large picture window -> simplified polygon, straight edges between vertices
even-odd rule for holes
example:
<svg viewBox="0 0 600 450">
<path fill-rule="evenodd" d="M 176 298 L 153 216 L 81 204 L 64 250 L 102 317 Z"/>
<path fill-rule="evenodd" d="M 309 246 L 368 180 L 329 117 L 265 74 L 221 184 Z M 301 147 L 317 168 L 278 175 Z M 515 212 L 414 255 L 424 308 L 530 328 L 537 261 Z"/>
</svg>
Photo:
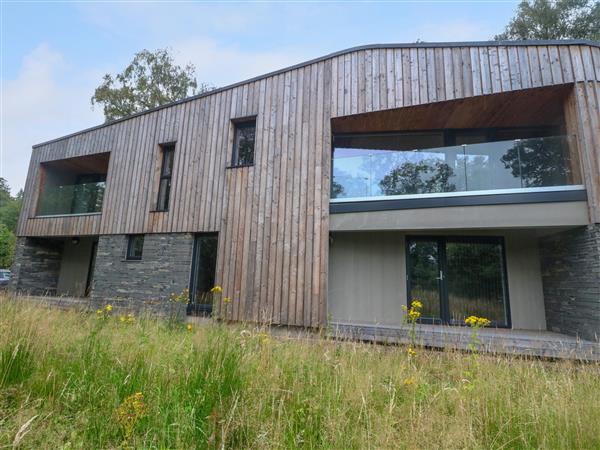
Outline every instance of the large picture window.
<svg viewBox="0 0 600 450">
<path fill-rule="evenodd" d="M 162 161 L 158 195 L 156 210 L 159 211 L 167 211 L 169 207 L 169 203 L 174 156 L 175 147 L 174 143 L 161 145 L 162 153 Z"/>
</svg>

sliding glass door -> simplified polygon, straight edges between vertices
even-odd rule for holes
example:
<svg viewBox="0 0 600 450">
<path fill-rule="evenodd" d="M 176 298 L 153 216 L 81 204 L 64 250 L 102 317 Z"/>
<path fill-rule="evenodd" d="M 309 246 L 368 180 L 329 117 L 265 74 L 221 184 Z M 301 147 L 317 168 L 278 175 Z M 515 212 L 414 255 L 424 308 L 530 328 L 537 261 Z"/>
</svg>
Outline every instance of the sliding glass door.
<svg viewBox="0 0 600 450">
<path fill-rule="evenodd" d="M 474 315 L 488 318 L 495 326 L 510 327 L 510 318 L 504 257 L 503 238 L 489 237 L 408 237 L 407 242 L 408 296 L 409 300 L 418 299 L 423 303 L 422 322 L 429 323 L 463 324 L 466 317 Z"/>
</svg>

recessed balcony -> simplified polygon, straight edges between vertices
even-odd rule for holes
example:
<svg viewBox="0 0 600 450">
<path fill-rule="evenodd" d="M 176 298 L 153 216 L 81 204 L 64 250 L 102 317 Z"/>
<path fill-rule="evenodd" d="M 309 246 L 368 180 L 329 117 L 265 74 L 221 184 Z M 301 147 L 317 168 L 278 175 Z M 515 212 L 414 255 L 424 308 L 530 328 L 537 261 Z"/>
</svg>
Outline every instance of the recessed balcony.
<svg viewBox="0 0 600 450">
<path fill-rule="evenodd" d="M 94 155 L 53 161 L 42 164 L 39 195 L 36 213 L 36 217 L 101 214 L 106 182 L 110 153 L 103 153 Z"/>
<path fill-rule="evenodd" d="M 334 140 L 333 168 L 331 203 L 394 199 L 407 199 L 448 196 L 481 195 L 583 189 L 576 157 L 575 136 L 559 135 L 469 143 L 465 143 L 484 139 L 478 131 L 469 131 L 454 136 L 452 140 L 466 142 L 459 145 L 444 146 L 445 132 L 409 133 L 361 134 L 336 136 Z"/>
</svg>

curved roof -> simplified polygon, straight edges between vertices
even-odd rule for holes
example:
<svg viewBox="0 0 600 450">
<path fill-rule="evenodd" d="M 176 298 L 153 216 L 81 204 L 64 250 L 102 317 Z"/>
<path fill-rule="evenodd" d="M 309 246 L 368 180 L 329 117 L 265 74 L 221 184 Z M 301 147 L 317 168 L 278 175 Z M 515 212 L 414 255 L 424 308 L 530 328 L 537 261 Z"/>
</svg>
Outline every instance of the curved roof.
<svg viewBox="0 0 600 450">
<path fill-rule="evenodd" d="M 248 79 L 205 92 L 176 101 L 168 103 L 114 120 L 40 143 L 32 146 L 35 148 L 91 131 L 118 123 L 165 108 L 201 98 L 246 84 L 277 75 L 336 57 L 358 51 L 377 49 L 418 48 L 445 48 L 468 47 L 536 46 L 555 45 L 586 45 L 600 48 L 600 42 L 582 39 L 573 39 L 571 40 L 531 40 L 509 41 L 483 41 L 461 42 L 425 42 L 409 43 L 375 44 L 356 46 L 335 52 L 290 66 Z"/>
</svg>

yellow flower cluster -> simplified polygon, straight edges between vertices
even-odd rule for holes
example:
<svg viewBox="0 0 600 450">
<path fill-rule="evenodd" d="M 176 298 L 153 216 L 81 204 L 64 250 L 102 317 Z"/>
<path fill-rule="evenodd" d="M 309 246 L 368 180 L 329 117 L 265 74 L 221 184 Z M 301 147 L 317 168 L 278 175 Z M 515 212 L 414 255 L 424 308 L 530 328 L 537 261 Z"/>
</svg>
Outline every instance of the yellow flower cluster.
<svg viewBox="0 0 600 450">
<path fill-rule="evenodd" d="M 105 319 L 109 317 L 112 310 L 112 305 L 108 304 L 102 309 L 97 309 L 97 316 L 98 320 L 100 320 Z"/>
<path fill-rule="evenodd" d="M 141 392 L 136 392 L 125 399 L 115 412 L 116 419 L 119 425 L 123 428 L 126 440 L 129 440 L 136 424 L 139 419 L 146 415 L 148 409 Z"/>
<path fill-rule="evenodd" d="M 193 330 L 193 326 L 190 324 L 187 325 L 187 330 L 190 332 L 194 331 Z"/>
<path fill-rule="evenodd" d="M 231 297 L 224 297 L 222 301 L 223 301 L 224 304 L 229 304 L 231 301 Z"/>
<path fill-rule="evenodd" d="M 403 382 L 404 386 L 411 386 L 415 384 L 415 382 L 414 378 L 406 378 Z"/>
<path fill-rule="evenodd" d="M 219 293 L 219 295 L 223 291 L 221 286 L 220 285 L 216 285 L 209 291 L 212 293 Z"/>
<path fill-rule="evenodd" d="M 130 314 L 125 315 L 121 315 L 118 320 L 122 323 L 133 324 L 135 321 L 134 315 L 130 313 Z"/>
<path fill-rule="evenodd" d="M 411 347 L 408 347 L 407 352 L 410 358 L 411 357 L 415 357 L 417 354 L 415 350 Z"/>
<path fill-rule="evenodd" d="M 465 320 L 465 324 L 466 324 L 474 328 L 476 327 L 479 328 L 489 326 L 492 322 L 486 318 L 472 315 L 472 316 L 467 317 Z"/>
<path fill-rule="evenodd" d="M 415 299 L 411 303 L 410 309 L 405 306 L 401 306 L 403 310 L 407 311 L 408 318 L 410 322 L 415 323 L 417 320 L 421 315 L 420 309 L 422 309 L 423 305 L 419 300 Z"/>
</svg>

